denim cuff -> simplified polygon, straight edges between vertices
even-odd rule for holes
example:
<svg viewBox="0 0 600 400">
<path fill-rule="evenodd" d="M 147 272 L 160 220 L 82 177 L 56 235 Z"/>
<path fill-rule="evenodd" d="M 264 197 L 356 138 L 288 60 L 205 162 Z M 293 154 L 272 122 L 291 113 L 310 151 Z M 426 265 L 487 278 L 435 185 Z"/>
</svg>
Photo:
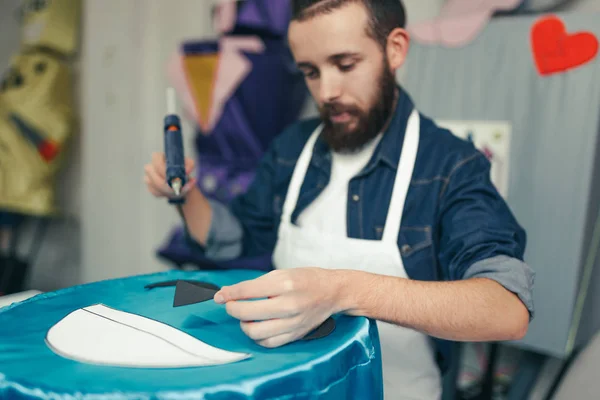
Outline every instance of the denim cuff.
<svg viewBox="0 0 600 400">
<path fill-rule="evenodd" d="M 239 221 L 226 206 L 214 200 L 210 199 L 208 200 L 212 210 L 212 218 L 205 246 L 201 246 L 196 240 L 194 240 L 186 229 L 186 238 L 195 249 L 201 250 L 207 258 L 221 261 L 234 259 L 241 255 L 243 234 L 243 230 Z"/>
<path fill-rule="evenodd" d="M 518 259 L 502 255 L 480 261 L 469 267 L 465 273 L 463 279 L 476 278 L 487 278 L 496 281 L 508 290 L 516 294 L 529 311 L 531 321 L 534 315 L 534 307 L 532 295 L 535 276 L 535 272 L 524 262 Z"/>
</svg>

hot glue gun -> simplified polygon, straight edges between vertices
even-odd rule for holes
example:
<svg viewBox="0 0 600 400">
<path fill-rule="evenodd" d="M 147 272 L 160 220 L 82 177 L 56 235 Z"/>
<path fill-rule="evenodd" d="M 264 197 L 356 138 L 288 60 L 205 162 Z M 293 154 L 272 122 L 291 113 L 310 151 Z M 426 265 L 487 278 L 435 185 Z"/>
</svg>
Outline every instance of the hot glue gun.
<svg viewBox="0 0 600 400">
<path fill-rule="evenodd" d="M 176 196 L 175 198 L 170 198 L 168 203 L 175 204 L 183 204 L 186 200 L 181 196 L 181 192 L 187 181 L 182 133 L 180 119 L 175 110 L 175 93 L 172 87 L 167 90 L 167 114 L 164 119 L 164 149 L 166 161 L 166 182 L 173 190 Z"/>
</svg>

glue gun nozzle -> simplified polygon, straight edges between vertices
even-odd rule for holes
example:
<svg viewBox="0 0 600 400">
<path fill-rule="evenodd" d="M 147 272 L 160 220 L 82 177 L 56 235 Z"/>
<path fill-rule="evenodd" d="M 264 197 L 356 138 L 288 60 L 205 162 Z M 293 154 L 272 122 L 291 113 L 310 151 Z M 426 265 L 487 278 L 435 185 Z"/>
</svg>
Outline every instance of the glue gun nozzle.
<svg viewBox="0 0 600 400">
<path fill-rule="evenodd" d="M 179 197 L 181 194 L 182 184 L 181 180 L 177 178 L 173 180 L 172 185 L 171 185 L 174 191 L 175 195 Z"/>
</svg>

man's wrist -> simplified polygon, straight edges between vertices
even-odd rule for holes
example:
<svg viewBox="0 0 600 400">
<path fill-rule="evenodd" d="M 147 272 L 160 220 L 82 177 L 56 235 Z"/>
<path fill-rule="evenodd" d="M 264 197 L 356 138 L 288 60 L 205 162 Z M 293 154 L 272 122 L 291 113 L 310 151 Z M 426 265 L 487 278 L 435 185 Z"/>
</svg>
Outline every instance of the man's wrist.
<svg viewBox="0 0 600 400">
<path fill-rule="evenodd" d="M 198 205 L 208 201 L 201 192 L 198 187 L 193 187 L 185 196 L 185 201 L 182 206 L 185 212 L 188 209 L 194 209 L 198 207 Z"/>
<path fill-rule="evenodd" d="M 384 310 L 393 308 L 395 312 L 399 312 L 398 305 L 392 307 L 392 299 L 397 299 L 398 292 L 403 293 L 407 289 L 406 285 L 410 284 L 410 280 L 353 270 L 335 270 L 335 282 L 337 312 L 355 316 L 362 316 L 372 318 L 389 318 L 388 312 Z"/>
<path fill-rule="evenodd" d="M 334 302 L 335 313 L 343 313 L 355 315 L 361 307 L 361 303 L 362 291 L 360 281 L 364 274 L 358 271 L 350 270 L 332 270 L 333 279 L 331 280 L 333 287 L 335 301 Z"/>
<path fill-rule="evenodd" d="M 201 245 L 205 247 L 207 244 L 210 227 L 212 223 L 212 209 L 208 200 L 196 186 L 186 195 L 185 202 L 182 206 L 182 214 L 181 216 L 190 236 Z"/>
</svg>

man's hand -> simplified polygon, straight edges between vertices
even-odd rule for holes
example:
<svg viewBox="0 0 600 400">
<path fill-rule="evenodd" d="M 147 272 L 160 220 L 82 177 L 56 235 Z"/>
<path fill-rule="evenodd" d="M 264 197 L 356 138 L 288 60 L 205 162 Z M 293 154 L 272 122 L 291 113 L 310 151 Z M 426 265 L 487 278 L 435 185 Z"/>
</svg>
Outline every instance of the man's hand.
<svg viewBox="0 0 600 400">
<path fill-rule="evenodd" d="M 176 198 L 176 196 L 173 190 L 166 182 L 166 162 L 164 153 L 153 153 L 152 158 L 150 163 L 146 165 L 144 169 L 145 173 L 144 181 L 146 184 L 149 192 L 156 197 Z M 196 182 L 193 178 L 188 180 L 185 186 L 182 188 L 181 195 L 184 196 L 195 187 Z M 186 158 L 185 163 L 186 175 L 190 175 L 194 168 L 194 161 L 190 158 Z"/>
<path fill-rule="evenodd" d="M 181 197 L 185 197 L 186 201 L 182 208 L 183 215 L 182 216 L 190 236 L 202 245 L 206 245 L 206 241 L 211 224 L 212 218 L 212 210 L 211 205 L 196 185 L 197 182 L 195 178 L 190 178 L 182 189 L 181 193 Z M 153 153 L 151 162 L 144 167 L 145 173 L 144 180 L 150 193 L 156 197 L 161 198 L 175 198 L 177 197 L 173 190 L 166 182 L 166 162 L 164 153 Z M 190 175 L 194 168 L 194 161 L 190 158 L 185 158 L 185 165 L 186 175 Z"/>
<path fill-rule="evenodd" d="M 302 338 L 326 320 L 330 316 L 340 311 L 337 304 L 337 296 L 341 282 L 336 271 L 317 268 L 300 268 L 296 269 L 273 271 L 256 279 L 223 288 L 214 295 L 215 302 L 226 305 L 228 314 L 241 321 L 241 329 L 260 345 L 270 348 L 278 347 Z M 239 301 L 251 299 L 262 299 L 251 301 Z"/>
</svg>

